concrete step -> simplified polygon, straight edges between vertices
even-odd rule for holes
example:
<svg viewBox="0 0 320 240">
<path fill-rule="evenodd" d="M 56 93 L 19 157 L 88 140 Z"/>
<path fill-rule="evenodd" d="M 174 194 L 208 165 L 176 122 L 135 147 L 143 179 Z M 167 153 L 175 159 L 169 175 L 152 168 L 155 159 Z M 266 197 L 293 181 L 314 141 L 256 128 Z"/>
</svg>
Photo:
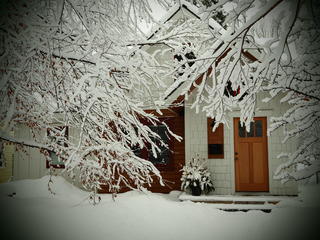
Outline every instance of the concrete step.
<svg viewBox="0 0 320 240">
<path fill-rule="evenodd" d="M 235 204 L 267 204 L 265 203 L 272 204 L 276 204 L 280 202 L 282 200 L 290 199 L 294 199 L 296 197 L 282 196 L 271 196 L 273 195 L 265 196 L 249 196 L 227 195 L 209 195 L 193 196 L 189 194 L 185 193 L 182 193 L 179 197 L 180 202 L 181 201 L 185 201 L 202 202 L 214 203 Z"/>
<path fill-rule="evenodd" d="M 179 201 L 190 201 L 198 203 L 203 203 L 212 204 L 214 208 L 220 209 L 226 211 L 243 211 L 245 212 L 251 210 L 259 210 L 265 212 L 271 212 L 281 200 L 288 199 L 292 199 L 295 197 L 283 196 L 248 196 L 226 195 L 209 195 L 193 196 L 186 193 L 182 193 L 179 197 Z"/>
</svg>

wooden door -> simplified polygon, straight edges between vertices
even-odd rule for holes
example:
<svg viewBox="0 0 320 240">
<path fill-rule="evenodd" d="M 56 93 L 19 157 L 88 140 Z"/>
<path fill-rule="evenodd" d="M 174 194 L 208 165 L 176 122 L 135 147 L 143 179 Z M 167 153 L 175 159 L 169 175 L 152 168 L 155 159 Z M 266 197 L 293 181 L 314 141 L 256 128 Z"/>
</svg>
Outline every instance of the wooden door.
<svg viewBox="0 0 320 240">
<path fill-rule="evenodd" d="M 240 191 L 245 192 L 250 191 L 254 192 L 269 191 L 268 162 L 267 137 L 267 121 L 266 117 L 256 117 L 250 126 L 250 132 L 246 132 L 245 126 L 241 127 L 239 118 L 234 118 L 234 149 L 235 171 L 236 191 Z"/>
</svg>

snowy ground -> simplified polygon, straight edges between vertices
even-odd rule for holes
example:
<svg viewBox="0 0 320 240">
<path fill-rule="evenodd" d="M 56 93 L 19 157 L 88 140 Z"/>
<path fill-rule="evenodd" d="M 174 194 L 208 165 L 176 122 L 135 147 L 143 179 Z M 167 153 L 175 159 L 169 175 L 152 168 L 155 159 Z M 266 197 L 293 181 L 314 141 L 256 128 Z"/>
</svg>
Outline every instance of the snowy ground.
<svg viewBox="0 0 320 240">
<path fill-rule="evenodd" d="M 185 202 L 181 202 L 177 199 L 180 192 L 173 192 L 169 194 L 162 194 L 130 192 L 121 194 L 113 201 L 110 195 L 102 195 L 102 202 L 95 207 L 87 201 L 88 194 L 76 188 L 60 177 L 54 178 L 53 190 L 57 193 L 53 196 L 47 191 L 48 176 L 38 180 L 26 180 L 0 184 L 0 198 L 1 228 L 0 239 L 60 239 L 82 239 L 87 240 L 100 239 L 115 240 L 119 239 L 126 240 L 181 239 L 185 240 L 230 239 L 256 239 L 316 239 L 315 231 L 320 236 L 319 224 L 320 220 L 320 200 L 319 187 L 312 187 L 304 188 L 303 196 L 304 202 L 286 200 L 270 213 L 265 213 L 260 211 L 238 212 L 227 212 L 216 209 L 212 204 Z M 15 197 L 7 196 L 13 192 L 17 193 Z"/>
</svg>

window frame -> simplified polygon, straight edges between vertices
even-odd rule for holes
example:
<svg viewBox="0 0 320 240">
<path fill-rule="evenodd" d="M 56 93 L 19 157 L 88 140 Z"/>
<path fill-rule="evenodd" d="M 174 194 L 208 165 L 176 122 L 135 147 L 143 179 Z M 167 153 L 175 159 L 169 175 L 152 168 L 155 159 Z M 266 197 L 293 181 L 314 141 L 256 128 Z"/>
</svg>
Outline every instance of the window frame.
<svg viewBox="0 0 320 240">
<path fill-rule="evenodd" d="M 167 133 L 168 135 L 168 142 L 169 158 L 169 162 L 166 164 L 155 163 L 150 160 L 149 158 L 149 154 L 150 144 L 147 144 L 147 146 L 140 150 L 139 157 L 140 157 L 151 162 L 158 170 L 163 171 L 169 171 L 174 169 L 174 160 L 173 156 L 174 148 L 174 138 Z M 174 118 L 174 117 L 169 116 L 165 116 L 167 117 L 159 118 L 160 122 L 157 126 L 162 126 L 161 122 L 165 122 L 171 130 L 172 128 L 173 130 Z M 155 125 L 151 125 L 150 122 L 146 122 L 144 123 L 148 126 L 153 126 Z"/>
<path fill-rule="evenodd" d="M 162 156 L 161 152 L 157 152 L 157 158 L 154 158 L 152 152 L 152 150 L 148 148 L 147 150 L 148 152 L 148 160 L 152 162 L 155 166 L 161 167 L 165 167 L 169 165 L 171 161 L 169 160 L 173 157 L 170 156 L 172 155 L 170 151 L 170 136 L 167 136 L 167 138 L 165 142 L 164 139 L 160 139 L 163 141 L 167 144 L 168 144 L 168 148 L 165 147 L 160 145 L 161 144 L 157 144 L 159 140 L 157 139 L 153 139 L 158 147 L 162 150 L 166 152 L 167 160 L 165 163 L 162 163 L 158 161 L 152 161 L 152 159 L 154 159 L 156 160 Z M 155 131 L 151 128 L 157 128 L 156 132 L 161 138 L 161 134 L 159 134 L 159 128 L 164 128 L 165 131 L 166 129 L 166 128 L 164 124 L 159 124 L 155 126 L 154 125 L 150 125 L 149 128 L 153 131 Z M 165 133 L 166 135 L 169 133 Z"/>
<path fill-rule="evenodd" d="M 238 132 L 239 138 L 251 138 L 249 139 L 255 138 L 259 138 L 264 137 L 263 126 L 262 120 L 257 119 L 259 120 L 255 120 L 251 122 L 250 123 L 250 131 L 248 132 L 247 133 L 245 125 L 241 126 L 241 122 L 239 120 L 238 127 Z M 260 130 L 260 132 L 258 134 L 258 130 L 259 128 Z M 258 123 L 261 126 L 258 128 Z"/>
<path fill-rule="evenodd" d="M 223 124 L 219 124 L 219 125 L 213 133 L 212 128 L 212 122 L 216 120 L 209 118 L 207 118 L 207 145 L 208 155 L 208 159 L 224 159 L 225 148 L 224 145 L 224 126 Z M 210 154 L 209 147 L 210 144 L 217 144 L 222 145 L 222 153 L 216 154 Z"/>
<path fill-rule="evenodd" d="M 181 69 L 184 71 L 178 72 L 177 71 L 176 76 L 174 76 L 174 81 L 183 75 L 184 75 L 186 68 L 190 68 L 195 62 L 196 61 L 188 61 L 191 60 L 196 60 L 197 58 L 194 52 L 194 51 L 191 50 L 184 53 L 186 46 L 184 46 L 181 53 L 177 53 L 173 55 L 173 57 L 174 61 L 178 61 L 179 63 L 184 60 L 188 60 L 187 61 L 185 64 L 181 65 Z M 190 48 L 191 44 L 191 43 L 187 43 L 187 44 Z M 188 67 L 186 65 L 187 63 Z"/>
</svg>

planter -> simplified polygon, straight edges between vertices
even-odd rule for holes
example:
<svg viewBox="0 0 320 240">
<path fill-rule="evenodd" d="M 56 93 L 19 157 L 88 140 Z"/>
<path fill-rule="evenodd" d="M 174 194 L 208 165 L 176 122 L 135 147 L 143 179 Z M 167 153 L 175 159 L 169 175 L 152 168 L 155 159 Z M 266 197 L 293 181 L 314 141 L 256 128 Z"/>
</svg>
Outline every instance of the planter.
<svg viewBox="0 0 320 240">
<path fill-rule="evenodd" d="M 198 186 L 190 186 L 191 192 L 193 196 L 200 196 L 202 192 L 201 189 L 201 187 L 197 185 Z"/>
<path fill-rule="evenodd" d="M 195 158 L 194 158 L 181 169 L 182 173 L 181 182 L 181 190 L 188 192 L 190 192 L 194 196 L 199 196 L 202 194 L 207 194 L 214 189 L 209 170 L 208 169 L 205 165 L 205 159 L 201 159 L 199 157 Z"/>
</svg>

